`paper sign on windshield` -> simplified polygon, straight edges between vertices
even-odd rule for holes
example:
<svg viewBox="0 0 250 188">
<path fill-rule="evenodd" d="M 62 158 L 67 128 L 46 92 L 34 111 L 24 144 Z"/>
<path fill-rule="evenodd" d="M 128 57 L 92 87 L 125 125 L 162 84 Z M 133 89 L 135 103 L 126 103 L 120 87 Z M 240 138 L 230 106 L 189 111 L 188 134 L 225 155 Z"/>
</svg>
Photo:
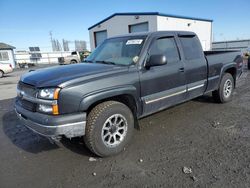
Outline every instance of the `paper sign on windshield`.
<svg viewBox="0 0 250 188">
<path fill-rule="evenodd" d="M 130 45 L 141 44 L 143 40 L 141 39 L 135 39 L 131 40 L 128 40 L 126 43 L 126 45 Z"/>
</svg>

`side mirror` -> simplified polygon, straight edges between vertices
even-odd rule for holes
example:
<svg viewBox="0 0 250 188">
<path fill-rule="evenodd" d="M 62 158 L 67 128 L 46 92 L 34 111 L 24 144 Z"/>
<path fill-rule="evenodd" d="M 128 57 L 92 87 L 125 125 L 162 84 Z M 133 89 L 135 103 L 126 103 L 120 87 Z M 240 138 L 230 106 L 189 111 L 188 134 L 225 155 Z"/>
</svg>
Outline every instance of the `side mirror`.
<svg viewBox="0 0 250 188">
<path fill-rule="evenodd" d="M 152 66 L 159 66 L 167 64 L 167 59 L 165 55 L 151 55 L 149 58 L 148 62 L 147 60 L 146 67 L 148 68 Z"/>
</svg>

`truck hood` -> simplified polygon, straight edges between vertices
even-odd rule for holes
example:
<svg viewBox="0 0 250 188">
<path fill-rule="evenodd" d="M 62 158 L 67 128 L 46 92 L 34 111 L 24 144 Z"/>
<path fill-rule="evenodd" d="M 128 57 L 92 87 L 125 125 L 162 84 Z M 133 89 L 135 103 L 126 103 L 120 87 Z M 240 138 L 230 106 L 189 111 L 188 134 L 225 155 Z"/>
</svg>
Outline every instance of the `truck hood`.
<svg viewBox="0 0 250 188">
<path fill-rule="evenodd" d="M 47 87 L 55 87 L 57 86 L 64 87 L 70 84 L 74 83 L 78 81 L 87 81 L 90 79 L 97 79 L 101 77 L 125 71 L 128 71 L 128 67 L 123 66 L 109 65 L 93 63 L 82 63 L 80 64 L 68 65 L 62 66 L 58 66 L 50 68 L 46 68 L 33 71 L 30 72 L 23 75 L 20 80 L 25 83 L 31 85 L 32 85 L 38 88 Z"/>
</svg>

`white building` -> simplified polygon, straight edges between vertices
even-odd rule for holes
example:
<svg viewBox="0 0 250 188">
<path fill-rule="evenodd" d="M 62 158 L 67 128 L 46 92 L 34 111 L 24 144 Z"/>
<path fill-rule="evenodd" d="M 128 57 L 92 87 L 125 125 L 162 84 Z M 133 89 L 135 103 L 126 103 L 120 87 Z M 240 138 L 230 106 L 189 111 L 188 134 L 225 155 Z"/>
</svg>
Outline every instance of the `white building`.
<svg viewBox="0 0 250 188">
<path fill-rule="evenodd" d="M 212 41 L 212 24 L 213 20 L 204 19 L 200 18 L 196 18 L 181 16 L 174 15 L 164 14 L 157 12 L 144 12 L 140 13 L 116 13 L 108 17 L 94 25 L 89 28 L 90 42 L 91 51 L 92 50 L 101 43 L 104 39 L 118 35 L 126 34 L 136 32 L 154 31 L 171 30 L 187 31 L 191 31 L 195 32 L 198 36 L 202 44 L 203 50 L 210 50 Z"/>
<path fill-rule="evenodd" d="M 16 48 L 12 46 L 4 43 L 0 43 L 0 63 L 6 63 L 11 64 L 14 69 L 15 65 L 14 54 L 13 49 L 14 49 Z"/>
</svg>

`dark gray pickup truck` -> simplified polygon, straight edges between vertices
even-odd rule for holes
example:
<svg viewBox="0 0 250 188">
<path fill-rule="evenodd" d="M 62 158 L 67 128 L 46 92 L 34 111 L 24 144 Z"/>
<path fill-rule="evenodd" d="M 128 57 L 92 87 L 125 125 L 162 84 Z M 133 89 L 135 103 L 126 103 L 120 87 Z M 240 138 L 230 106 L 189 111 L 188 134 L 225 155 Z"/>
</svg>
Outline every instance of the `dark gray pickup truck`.
<svg viewBox="0 0 250 188">
<path fill-rule="evenodd" d="M 18 84 L 17 90 L 18 94 L 15 103 L 15 108 L 18 116 L 24 125 L 37 133 L 57 140 L 63 136 L 70 138 L 83 136 L 87 147 L 96 154 L 103 157 L 112 155 L 121 152 L 132 136 L 136 120 L 169 107 L 192 99 L 207 93 L 212 92 L 215 100 L 222 103 L 230 101 L 237 79 L 241 73 L 242 59 L 239 52 L 234 51 L 218 52 L 203 52 L 201 45 L 195 33 L 189 32 L 164 31 L 158 32 L 131 34 L 107 39 L 86 59 L 84 63 L 44 69 L 33 71 L 22 76 Z"/>
</svg>

